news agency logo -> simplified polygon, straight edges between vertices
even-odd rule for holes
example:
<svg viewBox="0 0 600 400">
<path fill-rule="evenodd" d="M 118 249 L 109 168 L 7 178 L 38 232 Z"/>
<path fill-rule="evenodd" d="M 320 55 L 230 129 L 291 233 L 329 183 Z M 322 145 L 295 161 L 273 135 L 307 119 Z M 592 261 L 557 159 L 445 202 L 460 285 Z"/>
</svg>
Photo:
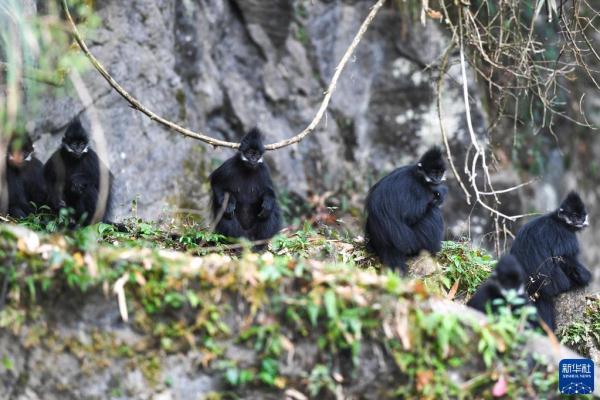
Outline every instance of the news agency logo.
<svg viewBox="0 0 600 400">
<path fill-rule="evenodd" d="M 594 364 L 592 360 L 588 359 L 562 359 L 559 364 L 559 391 L 563 394 L 591 394 L 594 390 Z"/>
</svg>

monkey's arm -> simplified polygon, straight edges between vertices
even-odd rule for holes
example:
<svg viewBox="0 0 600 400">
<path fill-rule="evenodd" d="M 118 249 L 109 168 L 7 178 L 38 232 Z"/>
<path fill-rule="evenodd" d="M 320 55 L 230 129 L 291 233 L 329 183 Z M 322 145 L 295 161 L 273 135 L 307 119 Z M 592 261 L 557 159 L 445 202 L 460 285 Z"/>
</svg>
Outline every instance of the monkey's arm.
<svg viewBox="0 0 600 400">
<path fill-rule="evenodd" d="M 276 199 L 274 191 L 270 188 L 269 187 L 262 197 L 261 209 L 258 215 L 259 218 L 263 219 L 268 218 L 273 211 L 276 205 Z"/>
<path fill-rule="evenodd" d="M 223 216 L 228 219 L 232 217 L 236 209 L 237 202 L 235 197 L 229 192 L 224 189 L 224 188 L 217 184 L 218 185 L 213 185 L 213 200 L 217 206 L 217 210 L 220 211 L 224 205 L 226 194 L 228 194 L 227 204 L 225 208 Z"/>
<path fill-rule="evenodd" d="M 10 207 L 8 211 L 9 215 L 17 219 L 21 219 L 26 217 L 28 214 L 27 212 L 20 207 Z"/>
<path fill-rule="evenodd" d="M 561 265 L 562 268 L 566 275 L 578 286 L 585 286 L 589 284 L 591 280 L 591 274 L 589 270 L 581 263 L 579 261 L 576 256 L 571 256 L 569 257 L 565 257 L 565 263 Z"/>
<path fill-rule="evenodd" d="M 47 199 L 48 205 L 52 210 L 57 211 L 66 206 L 62 193 L 64 182 L 61 182 L 55 169 L 56 165 L 60 165 L 60 161 L 53 156 L 47 163 L 44 169 L 43 174 L 47 184 Z"/>
<path fill-rule="evenodd" d="M 444 234 L 444 222 L 442 212 L 438 206 L 431 208 L 424 216 L 422 219 L 412 226 L 412 229 L 420 244 L 421 248 L 426 250 L 433 255 L 437 253 L 441 250 L 441 246 Z"/>
<path fill-rule="evenodd" d="M 407 255 L 416 255 L 421 248 L 421 244 L 417 235 L 413 229 L 402 221 L 398 220 L 393 221 L 393 226 L 390 231 L 390 236 L 389 240 L 393 246 Z"/>
</svg>

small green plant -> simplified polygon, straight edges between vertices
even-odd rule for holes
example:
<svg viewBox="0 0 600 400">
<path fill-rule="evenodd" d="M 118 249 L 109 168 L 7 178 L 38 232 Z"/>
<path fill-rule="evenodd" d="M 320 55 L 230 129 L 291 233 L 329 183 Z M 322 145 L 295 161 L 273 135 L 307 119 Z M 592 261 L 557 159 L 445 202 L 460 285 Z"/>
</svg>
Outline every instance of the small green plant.
<svg viewBox="0 0 600 400">
<path fill-rule="evenodd" d="M 595 297 L 586 299 L 586 306 L 583 314 L 583 318 L 577 321 L 572 322 L 559 330 L 558 334 L 562 343 L 567 345 L 578 351 L 583 355 L 589 356 L 592 347 L 596 348 L 600 348 L 600 298 Z"/>
<path fill-rule="evenodd" d="M 335 394 L 336 390 L 336 383 L 332 377 L 329 369 L 326 365 L 320 364 L 316 364 L 313 368 L 310 373 L 308 387 L 310 395 L 315 399 L 319 394 L 323 394 L 323 392 L 331 394 Z"/>
<path fill-rule="evenodd" d="M 477 289 L 490 275 L 496 262 L 490 254 L 481 249 L 473 247 L 468 243 L 446 241 L 442 243 L 442 250 L 438 256 L 438 260 L 443 268 L 442 274 L 439 279 L 447 291 L 458 281 L 459 283 L 457 296 L 472 295 Z"/>
</svg>

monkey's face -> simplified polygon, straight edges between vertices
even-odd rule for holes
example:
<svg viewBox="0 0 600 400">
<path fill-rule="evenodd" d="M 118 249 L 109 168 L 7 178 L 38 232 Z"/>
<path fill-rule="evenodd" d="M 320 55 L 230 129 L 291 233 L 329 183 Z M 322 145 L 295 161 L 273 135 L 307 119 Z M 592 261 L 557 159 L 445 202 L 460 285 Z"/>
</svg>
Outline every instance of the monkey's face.
<svg viewBox="0 0 600 400">
<path fill-rule="evenodd" d="M 243 163 L 249 168 L 254 169 L 258 167 L 258 166 L 264 162 L 262 154 L 258 149 L 250 148 L 240 152 L 240 157 Z"/>
<path fill-rule="evenodd" d="M 433 185 L 438 185 L 447 179 L 445 177 L 446 168 L 440 147 L 432 147 L 423 155 L 417 164 L 417 171 L 422 177 L 426 184 Z"/>
<path fill-rule="evenodd" d="M 581 230 L 588 226 L 589 224 L 588 216 L 587 212 L 576 212 L 576 211 L 561 207 L 558 211 L 558 218 L 564 222 L 568 226 L 575 230 Z"/>
<path fill-rule="evenodd" d="M 24 164 L 30 162 L 33 156 L 34 149 L 32 145 L 26 145 L 21 148 L 17 148 L 9 145 L 9 150 L 7 155 L 8 163 L 11 167 L 16 168 L 22 168 Z"/>
<path fill-rule="evenodd" d="M 425 182 L 430 185 L 438 185 L 445 181 L 446 179 L 445 173 L 445 169 L 438 166 L 433 166 L 429 167 L 421 163 L 417 164 L 418 171 L 422 177 Z"/>
<path fill-rule="evenodd" d="M 89 151 L 89 143 L 84 140 L 75 139 L 73 140 L 63 140 L 62 145 L 63 149 L 70 155 L 75 158 L 79 159 L 86 153 Z"/>
<path fill-rule="evenodd" d="M 524 289 L 524 277 L 519 273 L 515 271 L 506 272 L 496 271 L 496 277 L 501 287 L 505 290 L 516 290 L 521 295 Z"/>
<path fill-rule="evenodd" d="M 562 203 L 557 211 L 557 218 L 565 224 L 571 229 L 577 231 L 583 229 L 589 225 L 586 207 L 581 198 L 575 191 L 570 192 Z"/>
</svg>

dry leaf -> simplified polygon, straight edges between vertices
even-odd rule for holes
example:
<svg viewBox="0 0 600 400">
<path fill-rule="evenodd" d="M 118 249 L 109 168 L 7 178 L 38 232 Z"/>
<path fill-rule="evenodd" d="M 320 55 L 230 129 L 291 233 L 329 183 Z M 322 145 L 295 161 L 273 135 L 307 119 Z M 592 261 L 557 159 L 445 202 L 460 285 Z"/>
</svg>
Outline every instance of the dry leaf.
<svg viewBox="0 0 600 400">
<path fill-rule="evenodd" d="M 89 254 L 85 254 L 83 261 L 87 267 L 89 275 L 93 278 L 96 278 L 98 275 L 98 269 L 96 260 Z"/>
<path fill-rule="evenodd" d="M 145 286 L 147 282 L 143 275 L 142 275 L 140 271 L 136 271 L 134 275 L 136 282 L 141 286 Z"/>
<path fill-rule="evenodd" d="M 431 9 L 427 9 L 426 12 L 428 17 L 432 19 L 439 20 L 443 18 L 443 15 L 439 11 Z"/>
<path fill-rule="evenodd" d="M 343 383 L 344 381 L 344 379 L 342 375 L 338 372 L 333 372 L 332 375 L 333 379 L 338 383 Z"/>
<path fill-rule="evenodd" d="M 73 254 L 73 261 L 74 261 L 76 266 L 83 266 L 84 264 L 84 259 L 81 253 L 79 252 L 77 252 Z"/>
<path fill-rule="evenodd" d="M 294 389 L 287 389 L 285 392 L 286 400 L 288 399 L 293 400 L 308 400 L 308 397 L 302 393 Z"/>
<path fill-rule="evenodd" d="M 395 324 L 396 332 L 401 341 L 402 345 L 405 350 L 410 350 L 411 346 L 409 331 L 408 322 L 408 304 L 405 302 L 398 302 L 395 308 Z"/>
<path fill-rule="evenodd" d="M 455 296 L 457 292 L 459 285 L 460 279 L 457 279 L 453 285 L 448 293 L 447 292 L 446 298 L 450 300 L 454 299 Z"/>
<path fill-rule="evenodd" d="M 127 273 L 125 273 L 116 281 L 113 287 L 113 291 L 117 296 L 119 311 L 123 321 L 126 322 L 128 321 L 128 313 L 125 294 L 124 290 L 124 286 L 126 283 L 129 277 Z"/>
<path fill-rule="evenodd" d="M 418 391 L 423 391 L 424 388 L 427 387 L 432 380 L 434 376 L 434 375 L 433 371 L 429 370 L 425 370 L 427 371 L 418 371 L 416 374 L 417 383 L 416 386 Z"/>
</svg>

